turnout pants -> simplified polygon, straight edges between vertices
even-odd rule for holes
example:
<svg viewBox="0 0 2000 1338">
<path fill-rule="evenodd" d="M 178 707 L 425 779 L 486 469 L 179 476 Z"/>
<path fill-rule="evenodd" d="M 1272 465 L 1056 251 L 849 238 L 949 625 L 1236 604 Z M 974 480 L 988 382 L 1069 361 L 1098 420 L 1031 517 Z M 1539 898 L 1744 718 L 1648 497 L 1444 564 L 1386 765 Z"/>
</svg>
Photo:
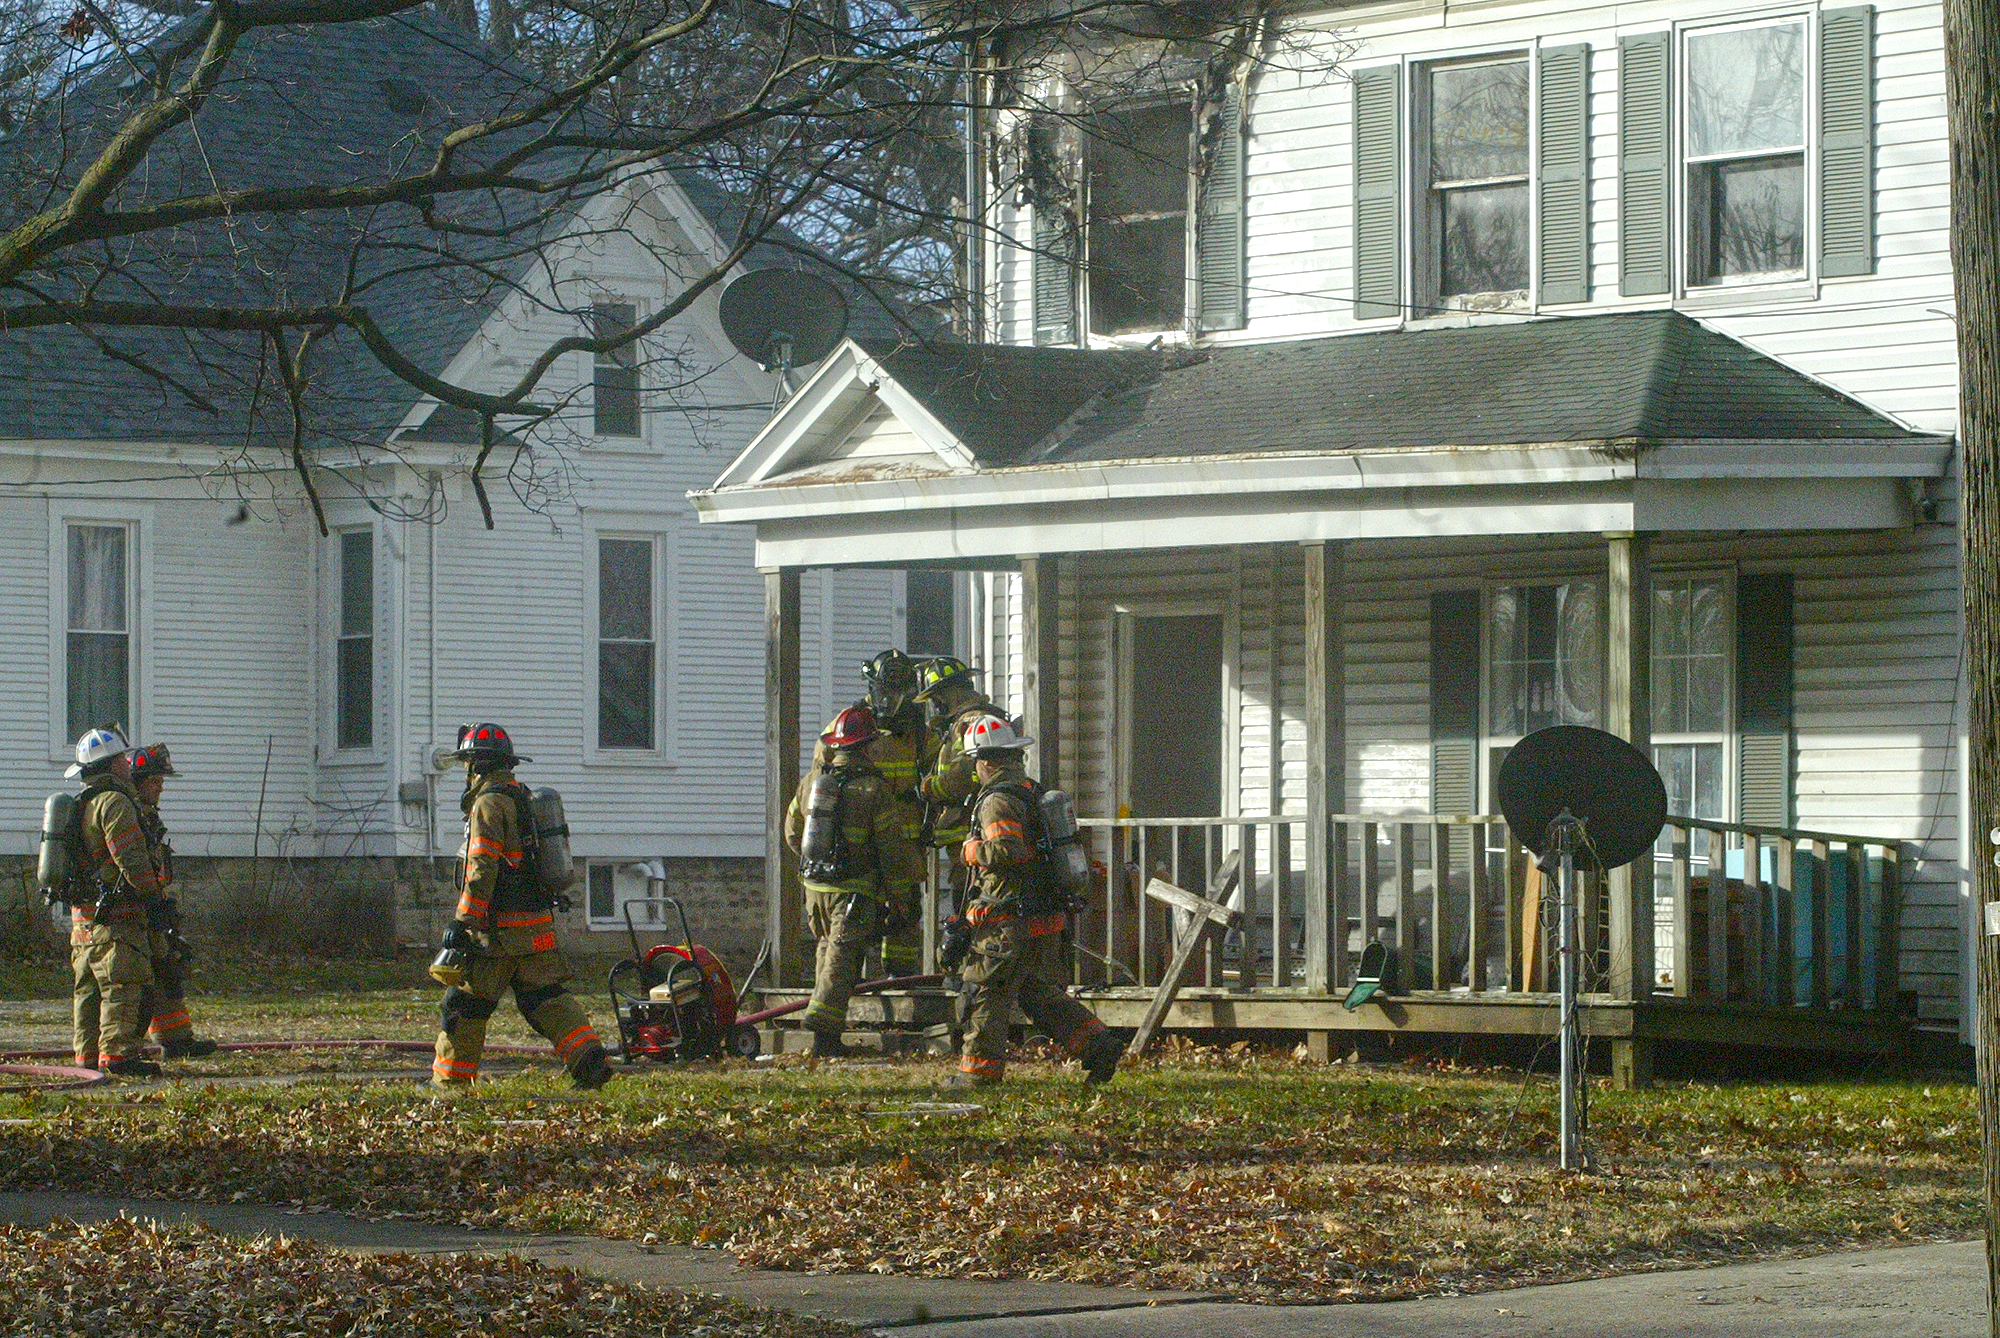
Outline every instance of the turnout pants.
<svg viewBox="0 0 2000 1338">
<path fill-rule="evenodd" d="M 73 1052 L 77 1065 L 87 1068 L 142 1056 L 148 1017 L 145 995 L 155 980 L 149 932 L 142 921 L 102 923 L 76 918 L 72 928 L 73 1013 Z"/>
<path fill-rule="evenodd" d="M 148 1038 L 168 1053 L 194 1040 L 193 1026 L 186 1008 L 186 959 L 180 946 L 170 935 L 152 931 L 149 935 L 149 947 L 153 970 L 153 983 L 147 988 L 143 1011 L 150 1020 Z"/>
<path fill-rule="evenodd" d="M 830 886 L 806 885 L 805 896 L 808 927 L 816 940 L 814 990 L 802 1020 L 806 1028 L 837 1036 L 844 1030 L 848 1003 L 861 974 L 864 956 L 872 945 L 883 937 L 884 908 L 875 897 Z"/>
<path fill-rule="evenodd" d="M 585 1009 L 563 988 L 569 973 L 558 949 L 524 953 L 489 952 L 470 958 L 464 985 L 447 989 L 441 1009 L 441 1029 L 436 1043 L 432 1084 L 446 1088 L 474 1083 L 486 1040 L 488 1022 L 504 992 L 511 987 L 517 1006 L 530 1026 L 549 1041 L 564 1064 L 574 1070 L 579 1059 L 600 1044 Z"/>
<path fill-rule="evenodd" d="M 960 974 L 965 986 L 960 1002 L 966 1026 L 960 1070 L 980 1080 L 999 1081 L 1004 1075 L 1011 1018 L 1017 1002 L 1032 1024 L 1073 1057 L 1081 1056 L 1092 1040 L 1105 1030 L 1103 1023 L 1063 990 L 1064 962 L 1059 917 L 1053 931 L 1030 934 L 1030 919 L 1016 914 L 995 914 L 989 910 L 976 926 L 972 945 Z"/>
</svg>

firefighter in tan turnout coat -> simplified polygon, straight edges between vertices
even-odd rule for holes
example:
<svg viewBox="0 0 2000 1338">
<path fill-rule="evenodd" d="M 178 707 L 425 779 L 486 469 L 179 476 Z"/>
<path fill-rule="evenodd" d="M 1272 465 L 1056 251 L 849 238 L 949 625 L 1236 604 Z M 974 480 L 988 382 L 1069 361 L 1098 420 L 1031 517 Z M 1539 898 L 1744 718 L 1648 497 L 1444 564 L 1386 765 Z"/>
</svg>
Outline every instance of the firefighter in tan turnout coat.
<svg viewBox="0 0 2000 1338">
<path fill-rule="evenodd" d="M 578 1087 L 601 1087 L 612 1075 L 605 1052 L 585 1011 L 564 987 L 569 974 L 557 944 L 553 915 L 559 898 L 544 888 L 530 860 L 533 823 L 527 790 L 513 777 L 512 766 L 530 760 L 516 755 L 511 739 L 498 724 L 482 723 L 462 727 L 454 757 L 467 763 L 468 782 L 461 806 L 467 818 L 459 901 L 432 974 L 446 985 L 433 1066 L 433 1084 L 447 1089 L 476 1081 L 489 1020 L 505 990 L 512 988 L 517 1007 L 531 1026 L 550 1041 Z"/>
<path fill-rule="evenodd" d="M 128 742 L 116 729 L 92 729 L 76 745 L 76 761 L 65 774 L 84 781 L 79 803 L 78 881 L 82 889 L 70 903 L 73 982 L 73 1049 L 76 1065 L 131 1077 L 159 1076 L 160 1067 L 144 1057 L 147 991 L 154 983 L 148 907 L 160 894 L 159 873 L 142 824 L 139 802 L 132 780 Z"/>
<path fill-rule="evenodd" d="M 997 715 L 976 719 L 963 733 L 963 753 L 973 761 L 980 788 L 974 806 L 973 829 L 960 852 L 965 865 L 974 871 L 976 894 L 962 915 L 971 940 L 960 973 L 963 983 L 961 1006 L 966 1026 L 957 1087 L 999 1082 L 1004 1075 L 1010 1022 L 1016 1003 L 1038 1029 L 1085 1066 L 1090 1083 L 1102 1083 L 1114 1076 L 1125 1044 L 1062 988 L 1067 957 L 1062 947 L 1069 903 L 1057 883 L 1043 836 L 1039 785 L 1025 774 L 1023 751 L 1032 742 Z"/>
<path fill-rule="evenodd" d="M 147 992 L 144 1010 L 149 1019 L 148 1036 L 166 1059 L 199 1058 L 215 1053 L 216 1041 L 197 1037 L 185 1002 L 187 966 L 191 953 L 181 935 L 178 902 L 169 894 L 174 880 L 172 854 L 159 808 L 165 779 L 178 774 L 165 744 L 152 744 L 133 750 L 130 756 L 131 776 L 139 803 L 140 818 L 163 894 L 150 906 L 149 943 L 154 980 Z"/>
<path fill-rule="evenodd" d="M 914 904 L 923 872 L 919 847 L 909 838 L 907 805 L 873 757 L 873 749 L 884 740 L 870 707 L 859 705 L 843 710 L 819 740 L 825 756 L 800 783 L 787 813 L 784 840 L 800 858 L 808 928 L 816 940 L 814 990 L 803 1020 L 813 1037 L 813 1054 L 824 1057 L 847 1053 L 841 1040 L 848 1004 L 869 947 L 883 937 L 884 926 Z"/>
</svg>

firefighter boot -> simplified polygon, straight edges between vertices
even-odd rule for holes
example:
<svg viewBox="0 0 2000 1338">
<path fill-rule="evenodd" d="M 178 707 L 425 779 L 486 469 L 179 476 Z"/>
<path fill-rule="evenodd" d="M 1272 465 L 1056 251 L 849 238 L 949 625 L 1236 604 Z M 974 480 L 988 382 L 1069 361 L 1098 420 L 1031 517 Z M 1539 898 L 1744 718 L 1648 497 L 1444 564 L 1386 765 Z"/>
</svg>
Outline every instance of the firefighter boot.
<svg viewBox="0 0 2000 1338">
<path fill-rule="evenodd" d="M 138 1058 L 122 1058 L 105 1064 L 104 1071 L 120 1077 L 135 1078 L 156 1078 L 162 1075 L 161 1065 L 149 1060 Z"/>
<path fill-rule="evenodd" d="M 158 1038 L 163 1060 L 175 1060 L 208 1057 L 217 1051 L 218 1043 L 211 1039 L 193 1037 L 191 1031 L 184 1035 Z"/>
<path fill-rule="evenodd" d="M 614 1073 L 605 1050 L 600 1044 L 592 1043 L 579 1055 L 570 1068 L 571 1079 L 574 1086 L 580 1089 L 593 1090 L 604 1087 L 612 1078 Z"/>
<path fill-rule="evenodd" d="M 1079 1057 L 1086 1071 L 1086 1082 L 1092 1085 L 1100 1085 L 1110 1081 L 1116 1074 L 1119 1062 L 1126 1050 L 1126 1041 L 1105 1030 L 1092 1039 Z"/>
<path fill-rule="evenodd" d="M 853 1052 L 844 1042 L 839 1033 L 815 1028 L 811 1030 L 812 1039 L 811 1056 L 817 1058 L 837 1058 L 850 1056 Z"/>
</svg>

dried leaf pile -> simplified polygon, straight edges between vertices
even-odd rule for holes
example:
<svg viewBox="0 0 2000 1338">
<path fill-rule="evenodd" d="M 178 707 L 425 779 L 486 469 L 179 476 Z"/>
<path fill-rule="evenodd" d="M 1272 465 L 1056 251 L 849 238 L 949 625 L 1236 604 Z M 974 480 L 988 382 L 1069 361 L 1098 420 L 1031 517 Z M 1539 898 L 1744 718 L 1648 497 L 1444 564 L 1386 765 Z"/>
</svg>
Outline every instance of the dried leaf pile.
<svg viewBox="0 0 2000 1338">
<path fill-rule="evenodd" d="M 87 1227 L 64 1222 L 40 1230 L 0 1225 L 0 1308 L 8 1334 L 204 1338 L 433 1338 L 475 1333 L 485 1338 L 845 1338 L 856 1332 L 846 1326 L 665 1290 L 628 1288 L 510 1257 L 355 1254 L 289 1238 L 238 1239 L 197 1226 L 166 1227 L 122 1219 Z"/>
<path fill-rule="evenodd" d="M 1406 1069 L 1308 1068 L 1268 1057 L 1147 1065 L 1096 1093 L 1049 1065 L 1021 1065 L 1004 1088 L 977 1093 L 981 1114 L 882 1116 L 933 1098 L 941 1063 L 644 1071 L 587 1100 L 560 1099 L 543 1076 L 500 1080 L 472 1100 L 438 1103 L 409 1091 L 189 1087 L 0 1102 L 0 1162 L 0 1186 L 126 1191 L 184 1200 L 269 1202 L 535 1231 L 586 1232 L 724 1246 L 759 1266 L 972 1277 L 1029 1277 L 1218 1291 L 1272 1303 L 1437 1294 L 1717 1260 L 1971 1235 L 1979 1229 L 1977 1117 L 1969 1085 L 1896 1081 L 1694 1085 L 1594 1094 L 1590 1140 L 1600 1173 L 1579 1178 L 1553 1172 L 1554 1098 L 1546 1081 Z"/>
</svg>

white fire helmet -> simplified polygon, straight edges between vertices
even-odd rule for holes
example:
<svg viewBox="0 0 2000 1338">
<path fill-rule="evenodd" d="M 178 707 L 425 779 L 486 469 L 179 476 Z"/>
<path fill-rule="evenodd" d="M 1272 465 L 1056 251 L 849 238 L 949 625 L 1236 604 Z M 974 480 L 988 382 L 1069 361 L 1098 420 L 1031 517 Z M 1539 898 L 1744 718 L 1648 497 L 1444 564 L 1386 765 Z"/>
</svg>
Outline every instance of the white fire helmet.
<svg viewBox="0 0 2000 1338">
<path fill-rule="evenodd" d="M 967 756 L 976 757 L 987 750 L 1021 750 L 1034 743 L 1032 738 L 1018 733 L 1010 722 L 1000 717 L 988 715 L 976 720 L 965 732 L 962 738 L 963 751 Z"/>
<path fill-rule="evenodd" d="M 75 750 L 76 761 L 64 772 L 67 778 L 77 778 L 87 768 L 128 752 L 131 746 L 122 733 L 115 728 L 97 728 L 86 732 L 77 742 Z"/>
</svg>

